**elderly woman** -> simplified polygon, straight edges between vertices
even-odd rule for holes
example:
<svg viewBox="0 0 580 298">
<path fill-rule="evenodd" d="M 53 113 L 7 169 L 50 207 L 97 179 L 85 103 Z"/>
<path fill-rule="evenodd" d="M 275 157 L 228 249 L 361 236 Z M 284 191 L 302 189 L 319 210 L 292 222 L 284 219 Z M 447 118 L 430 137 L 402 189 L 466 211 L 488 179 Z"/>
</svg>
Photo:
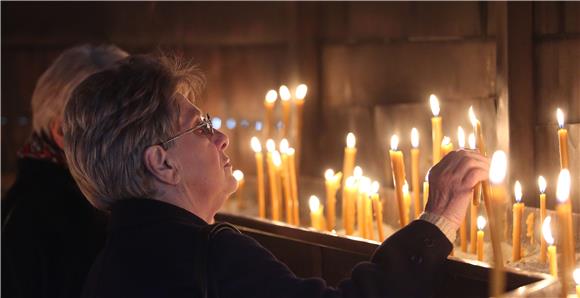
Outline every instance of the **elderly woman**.
<svg viewBox="0 0 580 298">
<path fill-rule="evenodd" d="M 74 88 L 85 78 L 127 56 L 125 52 L 114 46 L 94 46 L 84 45 L 68 49 L 62 53 L 42 75 L 38 81 L 32 97 L 32 104 L 33 133 L 18 154 L 18 173 L 15 183 L 2 200 L 2 297 L 79 297 L 85 278 L 98 252 L 103 246 L 106 234 L 106 219 L 103 214 L 91 206 L 80 192 L 69 172 L 62 147 L 63 139 L 61 126 L 64 108 Z"/>
<path fill-rule="evenodd" d="M 350 278 L 343 281 L 338 288 L 328 287 L 323 280 L 315 278 L 305 279 L 297 277 L 268 251 L 250 237 L 228 228 L 210 231 L 216 213 L 236 187 L 230 160 L 225 153 L 229 139 L 221 132 L 212 128 L 210 121 L 195 104 L 203 89 L 203 77 L 196 69 L 162 58 L 135 56 L 123 60 L 114 67 L 88 77 L 75 91 L 66 109 L 64 122 L 66 155 L 73 174 L 81 189 L 94 206 L 111 211 L 111 229 L 108 242 L 94 264 L 84 289 L 84 297 L 323 297 L 408 296 L 429 295 L 435 279 L 452 247 L 451 243 L 465 213 L 473 186 L 488 175 L 488 160 L 478 153 L 465 151 L 452 152 L 431 170 L 430 181 L 432 186 L 426 213 L 385 241 L 377 250 L 371 260 L 355 266 Z M 421 288 L 408 285 L 412 283 L 421 284 Z"/>
</svg>

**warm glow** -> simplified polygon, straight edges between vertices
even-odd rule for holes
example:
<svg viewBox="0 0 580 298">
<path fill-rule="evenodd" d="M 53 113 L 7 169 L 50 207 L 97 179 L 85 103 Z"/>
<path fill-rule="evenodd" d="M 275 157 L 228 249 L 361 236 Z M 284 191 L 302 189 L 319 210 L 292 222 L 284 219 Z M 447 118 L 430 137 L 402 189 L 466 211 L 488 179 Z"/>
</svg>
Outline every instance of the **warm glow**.
<svg viewBox="0 0 580 298">
<path fill-rule="evenodd" d="M 416 128 L 412 128 L 411 133 L 411 143 L 413 148 L 418 148 L 419 146 L 419 134 L 417 129 Z"/>
<path fill-rule="evenodd" d="M 470 133 L 468 137 L 468 142 L 470 149 L 476 149 L 476 139 L 474 134 L 472 133 Z"/>
<path fill-rule="evenodd" d="M 311 195 L 309 199 L 309 207 L 311 212 L 316 212 L 319 210 L 320 206 L 320 201 L 318 197 L 314 195 Z"/>
<path fill-rule="evenodd" d="M 324 174 L 324 176 L 327 182 L 328 181 L 329 181 L 333 179 L 335 174 L 333 169 L 327 169 Z"/>
<path fill-rule="evenodd" d="M 295 153 L 295 149 L 291 147 L 290 147 L 286 150 L 286 154 L 289 156 L 293 156 Z"/>
<path fill-rule="evenodd" d="M 308 89 L 307 85 L 303 84 L 301 84 L 297 86 L 295 92 L 295 96 L 297 100 L 304 100 L 305 97 L 307 93 Z"/>
<path fill-rule="evenodd" d="M 425 176 L 425 180 L 423 181 L 428 182 L 429 182 L 428 178 L 429 178 L 430 169 L 429 169 L 426 174 Z"/>
<path fill-rule="evenodd" d="M 465 146 L 465 134 L 463 129 L 460 125 L 458 128 L 457 134 L 458 133 L 457 137 L 458 141 L 458 144 L 460 148 L 464 148 Z"/>
<path fill-rule="evenodd" d="M 393 135 L 392 135 L 390 143 L 391 150 L 396 151 L 398 147 L 399 141 L 399 139 L 397 135 L 395 134 Z"/>
<path fill-rule="evenodd" d="M 347 178 L 345 183 L 345 187 L 349 188 L 353 188 L 355 186 L 356 182 L 356 177 L 352 176 L 351 176 Z"/>
<path fill-rule="evenodd" d="M 375 194 L 379 192 L 380 186 L 379 182 L 377 181 L 373 181 L 371 185 L 370 192 L 370 194 Z"/>
<path fill-rule="evenodd" d="M 429 98 L 431 109 L 434 116 L 434 117 L 438 117 L 440 112 L 440 108 L 438 98 L 433 94 L 431 94 Z"/>
<path fill-rule="evenodd" d="M 475 127 L 478 121 L 478 120 L 475 114 L 472 106 L 471 105 L 468 111 L 469 118 L 472 125 L 473 126 Z"/>
<path fill-rule="evenodd" d="M 570 188 L 571 180 L 570 173 L 568 169 L 564 169 L 560 171 L 560 172 L 557 183 L 556 196 L 558 200 L 560 203 L 564 203 L 569 198 L 570 192 Z"/>
<path fill-rule="evenodd" d="M 406 180 L 405 181 L 402 187 L 402 190 L 404 194 L 408 194 L 409 192 L 409 186 Z"/>
<path fill-rule="evenodd" d="M 355 135 L 351 132 L 350 131 L 347 135 L 346 139 L 346 143 L 348 148 L 354 148 L 356 145 L 356 140 Z"/>
<path fill-rule="evenodd" d="M 279 167 L 281 166 L 281 160 L 280 153 L 277 151 L 273 151 L 272 154 L 272 161 L 274 165 L 274 166 Z"/>
<path fill-rule="evenodd" d="M 363 176 L 364 177 L 361 177 L 359 185 L 359 192 L 369 195 L 371 188 L 371 179 L 367 177 Z"/>
<path fill-rule="evenodd" d="M 287 139 L 283 138 L 280 142 L 279 146 L 281 153 L 287 153 L 288 147 L 289 149 L 289 144 Z"/>
<path fill-rule="evenodd" d="M 538 179 L 538 186 L 541 193 L 545 193 L 546 187 L 547 187 L 547 183 L 544 177 L 543 176 L 539 176 Z"/>
<path fill-rule="evenodd" d="M 483 230 L 485 227 L 486 223 L 487 223 L 485 218 L 481 215 L 477 217 L 477 227 L 479 230 Z"/>
<path fill-rule="evenodd" d="M 252 137 L 251 140 L 251 146 L 252 150 L 256 153 L 258 153 L 262 151 L 262 147 L 260 142 L 257 137 Z"/>
<path fill-rule="evenodd" d="M 363 173 L 363 171 L 361 167 L 359 166 L 355 166 L 354 170 L 353 171 L 353 176 L 358 179 L 358 178 L 362 177 Z"/>
<path fill-rule="evenodd" d="M 242 171 L 240 170 L 235 170 L 232 174 L 234 177 L 238 182 L 244 179 L 244 175 Z"/>
<path fill-rule="evenodd" d="M 507 159 L 506 155 L 503 151 L 499 150 L 495 152 L 492 157 L 489 174 L 489 179 L 491 183 L 496 184 L 501 184 L 504 180 L 506 176 L 507 168 Z"/>
<path fill-rule="evenodd" d="M 449 138 L 450 137 L 444 136 L 441 143 L 442 146 L 446 146 L 450 144 L 451 143 L 451 139 Z"/>
<path fill-rule="evenodd" d="M 287 101 L 291 99 L 291 94 L 287 86 L 285 85 L 281 85 L 279 89 L 279 94 L 282 101 Z"/>
<path fill-rule="evenodd" d="M 554 239 L 552 235 L 550 224 L 551 224 L 551 216 L 547 216 L 542 224 L 542 233 L 545 240 L 549 245 L 553 245 L 554 243 Z"/>
<path fill-rule="evenodd" d="M 522 187 L 520 182 L 518 181 L 516 181 L 514 185 L 514 193 L 515 199 L 518 203 L 521 202 L 522 196 Z"/>
<path fill-rule="evenodd" d="M 580 285 L 580 268 L 576 268 L 578 269 L 575 269 L 573 273 L 573 277 L 577 285 Z"/>
<path fill-rule="evenodd" d="M 272 152 L 275 151 L 276 147 L 275 149 L 275 143 L 273 139 L 268 139 L 266 142 L 266 148 L 268 152 Z"/>
<path fill-rule="evenodd" d="M 266 95 L 265 99 L 267 103 L 273 104 L 276 101 L 277 97 L 277 92 L 274 90 L 269 90 Z"/>
<path fill-rule="evenodd" d="M 556 113 L 558 124 L 560 128 L 563 128 L 564 124 L 564 115 L 561 109 L 559 108 L 558 108 Z"/>
</svg>

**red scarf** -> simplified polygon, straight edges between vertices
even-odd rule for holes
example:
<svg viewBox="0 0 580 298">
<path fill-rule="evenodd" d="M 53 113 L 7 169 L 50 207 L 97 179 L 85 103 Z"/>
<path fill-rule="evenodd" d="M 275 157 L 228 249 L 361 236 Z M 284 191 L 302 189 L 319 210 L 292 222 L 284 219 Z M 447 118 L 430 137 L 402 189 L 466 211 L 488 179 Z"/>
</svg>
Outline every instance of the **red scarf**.
<svg viewBox="0 0 580 298">
<path fill-rule="evenodd" d="M 66 159 L 62 150 L 48 138 L 40 135 L 34 132 L 31 136 L 23 146 L 17 153 L 19 159 L 29 158 L 49 161 L 58 164 L 66 166 Z"/>
</svg>

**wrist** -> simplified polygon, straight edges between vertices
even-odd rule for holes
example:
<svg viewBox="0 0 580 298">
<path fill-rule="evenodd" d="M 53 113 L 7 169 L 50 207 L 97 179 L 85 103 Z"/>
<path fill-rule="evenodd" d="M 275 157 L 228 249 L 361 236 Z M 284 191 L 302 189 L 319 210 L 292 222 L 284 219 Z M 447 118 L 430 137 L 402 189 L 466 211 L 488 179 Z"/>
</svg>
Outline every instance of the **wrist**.
<svg viewBox="0 0 580 298">
<path fill-rule="evenodd" d="M 459 229 L 459 225 L 452 221 L 441 215 L 435 214 L 427 211 L 422 213 L 419 219 L 429 222 L 438 227 L 442 233 L 446 236 L 451 243 L 455 242 L 457 230 Z"/>
</svg>

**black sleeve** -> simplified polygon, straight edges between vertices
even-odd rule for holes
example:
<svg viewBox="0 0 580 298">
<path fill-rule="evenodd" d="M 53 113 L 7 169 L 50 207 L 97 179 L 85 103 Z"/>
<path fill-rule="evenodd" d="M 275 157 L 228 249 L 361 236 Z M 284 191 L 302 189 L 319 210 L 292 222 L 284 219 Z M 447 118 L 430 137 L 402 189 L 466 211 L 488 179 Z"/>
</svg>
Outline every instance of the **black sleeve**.
<svg viewBox="0 0 580 298">
<path fill-rule="evenodd" d="M 338 288 L 329 287 L 321 278 L 299 278 L 292 273 L 287 266 L 279 261 L 266 249 L 253 239 L 245 235 L 229 230 L 223 231 L 215 237 L 211 244 L 209 261 L 211 286 L 219 297 L 365 297 L 413 295 L 417 289 L 408 289 L 404 284 L 414 287 L 424 280 L 430 280 L 429 275 L 435 274 L 451 250 L 451 244 L 440 230 L 429 222 L 415 221 L 386 240 L 376 251 L 371 262 L 363 262 L 354 267 L 350 278 L 341 282 Z"/>
</svg>

